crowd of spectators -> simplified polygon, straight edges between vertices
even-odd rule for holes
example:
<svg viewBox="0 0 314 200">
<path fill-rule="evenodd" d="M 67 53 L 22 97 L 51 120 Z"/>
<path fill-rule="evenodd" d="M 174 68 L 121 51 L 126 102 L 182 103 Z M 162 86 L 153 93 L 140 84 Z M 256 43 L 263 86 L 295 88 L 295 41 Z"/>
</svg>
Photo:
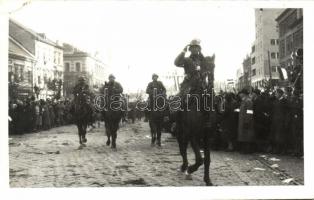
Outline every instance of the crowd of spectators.
<svg viewBox="0 0 314 200">
<path fill-rule="evenodd" d="M 261 152 L 293 155 L 298 156 L 303 156 L 303 95 L 297 90 L 288 87 L 283 90 L 278 88 L 271 90 L 268 89 L 263 91 L 257 89 L 243 90 L 237 93 L 233 92 L 221 92 L 220 95 L 223 100 L 223 110 L 218 115 L 217 129 L 212 138 L 212 148 L 216 149 L 232 151 L 239 151 L 245 153 Z M 15 100 L 9 102 L 9 134 L 20 134 L 40 131 L 73 123 L 70 111 L 71 103 L 69 100 L 34 100 L 34 98 L 28 98 L 24 100 Z"/>
<path fill-rule="evenodd" d="M 220 119 L 218 125 L 217 132 L 215 133 L 213 145 L 215 149 L 223 149 L 231 151 L 237 150 L 244 153 L 263 152 L 281 154 L 286 154 L 298 156 L 303 156 L 303 96 L 300 92 L 289 87 L 282 89 L 275 89 L 262 91 L 257 89 L 248 90 L 244 89 L 238 93 L 226 92 L 221 94 L 224 100 L 224 111 L 220 113 Z"/>
<path fill-rule="evenodd" d="M 51 129 L 52 128 L 72 123 L 72 118 L 70 112 L 70 104 L 71 104 L 69 100 L 49 100 L 51 99 L 43 100 L 36 100 L 33 98 L 27 98 L 23 100 L 16 99 L 9 102 L 9 134 L 20 134 L 34 132 Z"/>
</svg>

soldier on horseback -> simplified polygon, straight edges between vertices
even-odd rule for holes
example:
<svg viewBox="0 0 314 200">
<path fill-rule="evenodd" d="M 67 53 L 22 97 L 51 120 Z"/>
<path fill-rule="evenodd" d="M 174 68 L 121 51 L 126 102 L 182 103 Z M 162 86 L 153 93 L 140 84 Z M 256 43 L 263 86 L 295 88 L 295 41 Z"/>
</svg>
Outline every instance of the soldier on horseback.
<svg viewBox="0 0 314 200">
<path fill-rule="evenodd" d="M 109 75 L 109 82 L 105 82 L 103 89 L 104 94 L 106 97 L 104 100 L 105 105 L 106 109 L 102 112 L 105 123 L 105 126 L 107 138 L 106 146 L 111 144 L 111 148 L 116 149 L 116 147 L 117 131 L 119 127 L 119 123 L 124 114 L 126 114 L 122 112 L 126 105 L 125 100 L 122 95 L 123 89 L 120 83 L 119 83 L 115 81 L 115 76 L 112 74 Z M 117 102 L 119 103 L 113 105 L 118 105 L 118 107 L 112 106 L 111 103 L 113 102 Z"/>
<path fill-rule="evenodd" d="M 84 76 L 80 76 L 78 79 L 78 83 L 74 86 L 73 90 L 74 100 L 76 102 L 80 102 L 83 100 L 79 97 L 84 96 L 90 96 L 91 94 L 90 89 L 89 91 L 89 86 L 86 82 L 86 77 Z"/>
<path fill-rule="evenodd" d="M 78 128 L 79 140 L 81 145 L 85 145 L 83 144 L 87 142 L 86 136 L 86 133 L 87 125 L 93 121 L 93 108 L 91 102 L 91 96 L 92 94 L 90 90 L 89 91 L 89 86 L 86 82 L 86 80 L 85 76 L 81 76 L 78 78 L 78 82 L 73 89 L 74 100 L 70 110 L 74 118 L 74 121 Z"/>
<path fill-rule="evenodd" d="M 178 111 L 176 114 L 176 123 L 177 139 L 179 144 L 179 148 L 183 163 L 180 168 L 181 172 L 186 172 L 188 176 L 189 176 L 199 168 L 204 163 L 204 180 L 207 185 L 212 185 L 209 175 L 210 157 L 210 152 L 209 145 L 210 137 L 214 131 L 216 114 L 214 109 L 212 109 L 215 105 L 215 100 L 209 101 L 211 97 L 206 96 L 207 92 L 213 92 L 214 71 L 215 63 L 214 65 L 215 56 L 204 57 L 201 51 L 200 40 L 194 39 L 183 50 L 176 58 L 174 64 L 178 67 L 184 67 L 185 77 L 180 86 L 179 96 L 182 102 L 181 106 L 187 106 L 182 110 Z M 190 143 L 195 155 L 195 163 L 191 165 L 188 164 L 187 151 L 188 144 Z M 205 109 L 206 102 L 213 102 L 209 110 Z M 189 57 L 184 57 L 188 49 L 191 53 Z M 200 148 L 203 148 L 204 154 L 204 159 L 202 156 Z M 191 94 L 195 97 L 188 101 Z M 199 106 L 200 104 L 204 106 Z"/>
<path fill-rule="evenodd" d="M 153 81 L 149 83 L 146 89 L 146 92 L 149 96 L 149 103 L 150 109 L 153 109 L 153 105 L 154 103 L 153 98 L 154 100 L 154 95 L 157 96 L 157 95 L 161 95 L 166 96 L 166 89 L 161 81 L 158 81 L 158 75 L 154 73 L 152 76 L 152 79 Z M 155 90 L 155 94 L 154 92 Z"/>
<path fill-rule="evenodd" d="M 115 76 L 112 74 L 110 74 L 109 77 L 109 82 L 106 82 L 105 84 L 105 88 L 107 88 L 109 93 L 108 95 L 121 95 L 123 93 L 123 89 L 120 83 L 116 81 L 115 80 Z"/>
<path fill-rule="evenodd" d="M 189 45 L 185 46 L 185 47 L 181 53 L 179 54 L 175 60 L 174 64 L 178 67 L 182 67 L 184 68 L 185 76 L 184 80 L 181 84 L 180 87 L 180 91 L 179 95 L 181 96 L 188 93 L 192 90 L 199 89 L 201 86 L 201 73 L 200 75 L 201 66 L 204 62 L 205 58 L 201 52 L 200 40 L 195 39 L 191 41 Z M 191 53 L 189 57 L 185 57 L 185 53 L 189 50 Z"/>
</svg>

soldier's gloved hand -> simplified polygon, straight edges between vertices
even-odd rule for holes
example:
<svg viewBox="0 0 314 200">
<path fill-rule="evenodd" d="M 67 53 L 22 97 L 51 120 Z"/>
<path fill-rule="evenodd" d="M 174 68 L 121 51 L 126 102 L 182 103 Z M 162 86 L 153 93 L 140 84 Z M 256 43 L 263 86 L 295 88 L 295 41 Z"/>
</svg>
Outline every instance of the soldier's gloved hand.
<svg viewBox="0 0 314 200">
<path fill-rule="evenodd" d="M 198 71 L 200 71 L 200 66 L 197 66 L 196 69 Z"/>
<path fill-rule="evenodd" d="M 190 45 L 186 45 L 183 50 L 184 53 L 186 53 Z"/>
</svg>

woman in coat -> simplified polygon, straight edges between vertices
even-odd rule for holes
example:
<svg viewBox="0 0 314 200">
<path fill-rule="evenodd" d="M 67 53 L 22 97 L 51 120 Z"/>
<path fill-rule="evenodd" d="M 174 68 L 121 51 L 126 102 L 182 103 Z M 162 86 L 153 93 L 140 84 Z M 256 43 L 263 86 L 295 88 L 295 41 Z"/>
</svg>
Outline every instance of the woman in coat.
<svg viewBox="0 0 314 200">
<path fill-rule="evenodd" d="M 275 94 L 276 98 L 273 103 L 272 114 L 271 134 L 272 150 L 273 153 L 284 153 L 287 149 L 287 138 L 288 140 L 287 133 L 287 122 L 286 117 L 288 113 L 287 110 L 287 99 L 282 95 L 284 94 L 283 90 L 279 89 L 277 89 Z"/>
<path fill-rule="evenodd" d="M 42 107 L 43 115 L 43 129 L 46 130 L 47 130 L 51 128 L 50 116 L 49 111 L 49 107 L 46 102 L 43 101 Z"/>
<path fill-rule="evenodd" d="M 224 138 L 225 138 L 228 145 L 227 149 L 229 150 L 227 151 L 233 151 L 235 146 L 235 142 L 237 138 L 237 114 L 235 111 L 235 110 L 237 107 L 237 103 L 235 99 L 233 98 L 233 94 L 231 93 L 227 93 L 225 97 L 225 107 L 224 112 L 222 117 L 223 117 L 221 124 L 222 126 Z"/>
<path fill-rule="evenodd" d="M 240 92 L 240 94 L 239 95 L 241 99 L 240 109 L 239 113 L 238 130 L 238 139 L 240 150 L 241 152 L 245 153 L 249 153 L 253 152 L 253 147 L 255 139 L 254 127 L 253 118 L 253 103 L 250 97 L 249 98 L 249 94 L 248 90 L 244 89 Z"/>
</svg>

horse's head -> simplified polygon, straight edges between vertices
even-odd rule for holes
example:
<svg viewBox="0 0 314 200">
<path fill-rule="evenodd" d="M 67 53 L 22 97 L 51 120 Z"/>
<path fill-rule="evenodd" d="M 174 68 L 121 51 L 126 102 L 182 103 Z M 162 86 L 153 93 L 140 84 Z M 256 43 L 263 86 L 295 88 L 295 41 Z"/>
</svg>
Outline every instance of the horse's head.
<svg viewBox="0 0 314 200">
<path fill-rule="evenodd" d="M 201 64 L 201 73 L 203 80 L 203 84 L 206 89 L 211 89 L 213 87 L 214 79 L 215 60 L 215 54 L 212 55 L 214 56 L 206 56 Z"/>
</svg>

